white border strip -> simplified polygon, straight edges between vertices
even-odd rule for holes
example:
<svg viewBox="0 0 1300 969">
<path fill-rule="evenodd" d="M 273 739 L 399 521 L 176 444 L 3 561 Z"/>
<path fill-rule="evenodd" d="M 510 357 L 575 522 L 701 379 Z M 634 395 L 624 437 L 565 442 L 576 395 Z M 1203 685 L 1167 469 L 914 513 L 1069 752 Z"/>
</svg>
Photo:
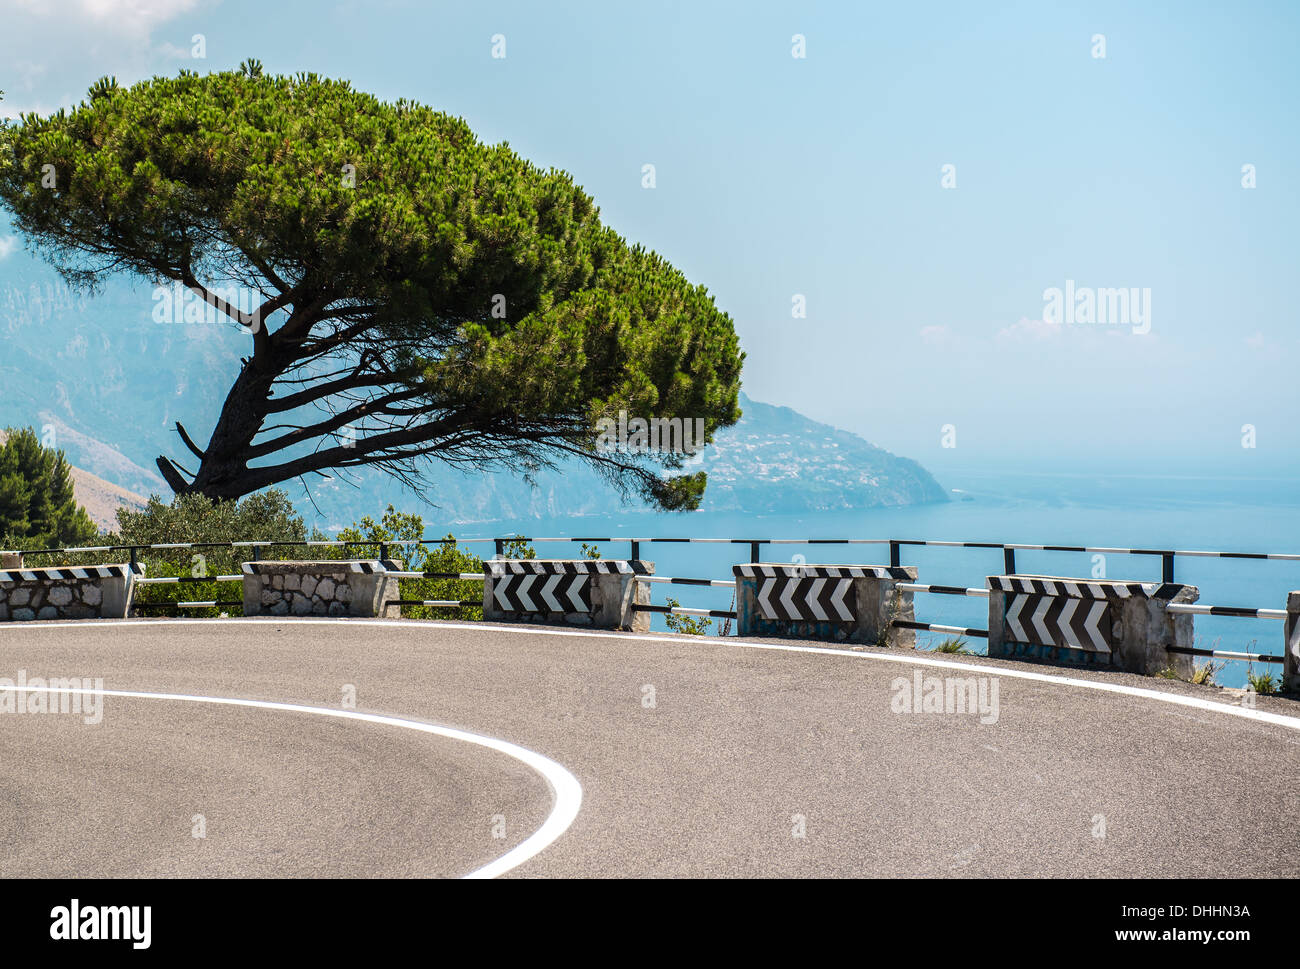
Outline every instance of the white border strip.
<svg viewBox="0 0 1300 969">
<path fill-rule="evenodd" d="M 545 779 L 554 796 L 554 807 L 544 823 L 529 837 L 502 856 L 462 877 L 468 879 L 491 879 L 509 871 L 535 856 L 564 834 L 580 811 L 583 789 L 575 776 L 559 763 L 528 749 L 503 740 L 458 729 L 390 716 L 280 702 L 224 697 L 132 691 L 20 686 L 14 685 L 0 689 L 27 692 L 87 694 L 138 699 L 166 700 L 245 707 L 316 715 L 409 729 L 470 743 L 493 750 L 518 760 L 538 773 Z"/>
</svg>

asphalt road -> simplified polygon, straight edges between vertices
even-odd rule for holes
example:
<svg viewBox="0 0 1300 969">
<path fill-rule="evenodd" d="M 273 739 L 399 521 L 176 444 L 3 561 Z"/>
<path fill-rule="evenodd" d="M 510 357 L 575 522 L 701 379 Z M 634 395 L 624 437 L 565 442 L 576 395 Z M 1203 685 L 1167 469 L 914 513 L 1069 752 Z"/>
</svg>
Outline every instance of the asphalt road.
<svg viewBox="0 0 1300 969">
<path fill-rule="evenodd" d="M 805 651 L 751 641 L 600 634 L 495 625 L 260 619 L 13 624 L 0 628 L 0 675 L 103 677 L 103 689 L 257 699 L 339 709 L 350 685 L 359 710 L 450 726 L 517 744 L 562 764 L 583 786 L 581 810 L 567 832 L 510 873 L 517 876 L 1299 876 L 1300 853 L 1300 719 L 1276 725 L 1202 706 L 1234 702 L 1222 691 L 1118 674 L 1086 674 L 1026 664 L 888 650 Z M 542 826 L 555 804 L 546 779 L 515 758 L 461 741 L 381 725 L 273 710 L 108 696 L 98 725 L 69 714 L 0 714 L 0 876 L 420 876 L 465 874 L 506 853 Z M 928 676 L 996 679 L 997 714 L 900 712 L 916 671 Z M 1300 703 L 1260 697 L 1258 711 L 1298 719 Z M 1065 677 L 1134 690 L 1133 694 L 1065 684 Z"/>
</svg>

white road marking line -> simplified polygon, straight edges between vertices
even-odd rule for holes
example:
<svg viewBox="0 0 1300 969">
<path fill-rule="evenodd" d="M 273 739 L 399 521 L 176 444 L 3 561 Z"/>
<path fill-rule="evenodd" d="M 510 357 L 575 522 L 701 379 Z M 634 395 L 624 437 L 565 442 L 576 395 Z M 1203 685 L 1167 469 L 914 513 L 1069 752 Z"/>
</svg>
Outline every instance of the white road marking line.
<svg viewBox="0 0 1300 969">
<path fill-rule="evenodd" d="M 563 636 L 603 638 L 666 644 L 685 644 L 715 648 L 729 647 L 845 657 L 957 670 L 978 670 L 999 676 L 1075 687 L 1138 697 L 1259 721 L 1300 731 L 1300 718 L 1226 704 L 1147 688 L 997 666 L 941 660 L 918 656 L 886 655 L 823 647 L 724 640 L 720 637 L 693 637 L 637 634 L 589 630 L 465 623 L 335 617 L 265 618 L 259 617 L 203 618 L 184 618 L 97 620 L 54 622 L 7 623 L 0 627 L 0 644 L 6 633 L 49 629 L 118 628 L 176 625 L 228 625 L 232 624 L 301 625 L 324 623 L 431 630 L 450 629 L 506 635 Z"/>
<path fill-rule="evenodd" d="M 544 823 L 531 835 L 499 858 L 463 876 L 467 879 L 489 879 L 512 870 L 542 851 L 564 834 L 579 812 L 583 794 L 582 788 L 575 776 L 559 763 L 526 748 L 503 740 L 458 729 L 396 717 L 288 703 L 237 698 L 133 691 L 0 685 L 0 690 L 77 694 L 204 703 L 311 714 L 409 729 L 474 744 L 499 752 L 524 763 L 542 776 L 552 791 L 555 804 Z"/>
</svg>

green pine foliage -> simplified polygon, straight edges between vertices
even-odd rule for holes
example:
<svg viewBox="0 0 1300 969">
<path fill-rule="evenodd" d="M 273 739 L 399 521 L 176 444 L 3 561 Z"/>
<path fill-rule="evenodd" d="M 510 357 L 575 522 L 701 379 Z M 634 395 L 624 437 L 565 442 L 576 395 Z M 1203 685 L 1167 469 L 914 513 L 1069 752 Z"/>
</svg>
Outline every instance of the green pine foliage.
<svg viewBox="0 0 1300 969">
<path fill-rule="evenodd" d="M 75 500 L 71 469 L 62 451 L 44 447 L 31 428 L 9 428 L 0 450 L 0 547 L 8 549 L 37 549 L 91 544 L 100 531 L 87 513 Z"/>
<path fill-rule="evenodd" d="M 621 492 L 665 509 L 698 508 L 706 484 L 704 473 L 681 473 L 685 455 L 601 448 L 598 424 L 619 414 L 705 420 L 706 438 L 737 421 L 742 355 L 731 318 L 666 260 L 602 225 L 595 201 L 563 171 L 536 167 L 505 145 L 481 143 L 463 120 L 410 101 L 387 102 L 316 74 L 272 75 L 251 59 L 236 71 L 151 78 L 125 88 L 105 78 L 74 108 L 0 127 L 0 201 L 19 230 L 70 282 L 92 289 L 122 271 L 207 297 L 234 279 L 257 286 L 258 306 L 229 308 L 225 315 L 253 331 L 251 351 L 204 446 L 180 432 L 195 472 L 162 455 L 159 469 L 175 491 L 231 500 L 312 472 L 374 464 L 416 486 L 422 461 L 441 460 L 462 467 L 507 469 L 526 475 L 565 459 L 585 461 Z"/>
</svg>

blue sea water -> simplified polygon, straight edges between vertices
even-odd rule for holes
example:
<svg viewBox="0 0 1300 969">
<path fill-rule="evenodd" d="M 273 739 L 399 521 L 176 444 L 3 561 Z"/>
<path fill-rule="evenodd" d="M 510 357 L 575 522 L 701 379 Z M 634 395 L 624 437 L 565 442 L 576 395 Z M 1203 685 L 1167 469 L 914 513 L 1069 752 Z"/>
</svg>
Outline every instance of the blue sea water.
<svg viewBox="0 0 1300 969">
<path fill-rule="evenodd" d="M 609 537 L 620 541 L 601 548 L 605 557 L 626 557 L 628 538 L 664 537 L 913 539 L 1160 549 L 1300 553 L 1300 489 L 1293 478 L 1242 478 L 1181 475 L 1013 474 L 971 471 L 944 475 L 954 500 L 945 504 L 839 512 L 770 516 L 705 512 L 671 515 L 632 511 L 610 516 L 438 526 L 428 518 L 428 534 L 492 537 L 515 533 L 536 537 Z M 1174 579 L 1199 586 L 1201 604 L 1282 609 L 1289 591 L 1300 589 L 1300 562 L 1178 557 Z M 903 547 L 902 563 L 919 567 L 919 582 L 980 587 L 986 575 L 1002 573 L 1001 550 Z M 659 575 L 730 578 L 732 565 L 749 560 L 750 546 L 721 544 L 643 545 L 641 556 L 654 561 Z M 1198 647 L 1281 654 L 1283 642 L 1282 621 L 1196 616 L 1195 627 Z M 781 544 L 763 547 L 762 560 L 787 562 L 802 554 L 807 563 L 889 564 L 887 545 L 812 546 Z M 916 613 L 922 621 L 981 628 L 988 624 L 985 599 L 917 594 Z M 1094 574 L 1093 554 L 1017 551 L 1018 572 L 1087 577 Z M 1161 558 L 1108 554 L 1103 564 L 1105 578 L 1151 582 L 1161 580 Z M 726 609 L 731 605 L 731 590 L 655 585 L 652 601 L 660 603 L 670 594 L 686 606 Z M 1247 663 L 1230 660 L 1216 680 L 1226 686 L 1244 686 Z M 538 545 L 541 556 L 562 557 L 578 553 L 576 544 Z M 1255 665 L 1256 671 L 1282 672 L 1279 664 Z M 982 653 L 985 641 L 973 638 L 967 648 Z M 943 636 L 920 633 L 922 647 Z M 663 616 L 655 615 L 653 628 L 664 629 Z M 491 554 L 489 545 L 474 547 L 481 554 Z"/>
</svg>

